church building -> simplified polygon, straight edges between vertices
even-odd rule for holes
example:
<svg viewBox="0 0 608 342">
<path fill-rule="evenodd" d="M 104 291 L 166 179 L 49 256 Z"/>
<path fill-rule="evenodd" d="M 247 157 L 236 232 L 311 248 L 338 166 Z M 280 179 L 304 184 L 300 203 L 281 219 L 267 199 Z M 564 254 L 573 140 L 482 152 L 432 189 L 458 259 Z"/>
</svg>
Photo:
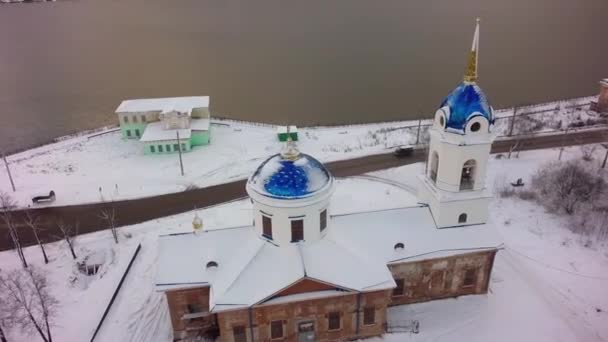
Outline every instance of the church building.
<svg viewBox="0 0 608 342">
<path fill-rule="evenodd" d="M 335 184 L 331 173 L 315 158 L 299 151 L 294 141 L 288 139 L 281 152 L 266 159 L 249 178 L 245 188 L 253 204 L 252 225 L 208 230 L 197 215 L 193 222 L 194 232 L 160 236 L 156 289 L 166 294 L 175 340 L 199 336 L 219 336 L 219 340 L 227 342 L 282 341 L 343 341 L 382 335 L 386 330 L 388 307 L 445 298 L 487 293 L 495 255 L 502 244 L 492 227 L 487 224 L 490 195 L 485 186 L 486 169 L 492 141 L 493 111 L 476 82 L 479 29 L 478 23 L 464 81 L 447 96 L 436 113 L 431 135 L 428 161 L 424 173 L 419 177 L 418 206 L 332 216 L 330 210 Z"/>
</svg>

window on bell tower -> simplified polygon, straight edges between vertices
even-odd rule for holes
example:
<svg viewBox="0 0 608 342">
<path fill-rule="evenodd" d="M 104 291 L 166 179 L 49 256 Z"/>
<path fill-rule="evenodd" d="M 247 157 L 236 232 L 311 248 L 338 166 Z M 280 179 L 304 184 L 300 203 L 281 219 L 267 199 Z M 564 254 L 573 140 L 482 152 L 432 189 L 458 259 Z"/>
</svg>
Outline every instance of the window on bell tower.
<svg viewBox="0 0 608 342">
<path fill-rule="evenodd" d="M 437 152 L 435 151 L 434 150 L 431 156 L 430 171 L 429 176 L 431 180 L 435 183 L 436 183 L 439 163 L 439 157 Z"/>
<path fill-rule="evenodd" d="M 460 184 L 460 190 L 472 190 L 474 187 L 475 178 L 476 164 L 475 160 L 472 159 L 465 162 L 462 169 Z"/>
</svg>

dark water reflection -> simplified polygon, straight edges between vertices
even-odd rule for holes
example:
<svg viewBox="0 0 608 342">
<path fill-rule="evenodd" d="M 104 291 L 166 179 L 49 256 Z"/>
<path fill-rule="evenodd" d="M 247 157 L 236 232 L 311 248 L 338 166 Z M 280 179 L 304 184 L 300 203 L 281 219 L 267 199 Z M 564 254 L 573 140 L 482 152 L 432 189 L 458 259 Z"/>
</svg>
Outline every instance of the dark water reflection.
<svg viewBox="0 0 608 342">
<path fill-rule="evenodd" d="M 461 78 L 476 16 L 482 17 L 480 65 L 480 81 L 495 107 L 594 94 L 600 78 L 608 76 L 608 48 L 605 31 L 606 0 L 491 0 L 363 1 L 359 0 L 307 1 L 226 0 L 222 1 L 186 0 L 81 0 L 51 3 L 0 5 L 0 147 L 10 150 L 26 147 L 72 132 L 111 123 L 115 120 L 113 110 L 123 98 L 206 94 L 212 97 L 212 112 L 233 118 L 274 122 L 290 121 L 300 124 L 331 124 L 414 118 L 431 111 Z"/>
</svg>

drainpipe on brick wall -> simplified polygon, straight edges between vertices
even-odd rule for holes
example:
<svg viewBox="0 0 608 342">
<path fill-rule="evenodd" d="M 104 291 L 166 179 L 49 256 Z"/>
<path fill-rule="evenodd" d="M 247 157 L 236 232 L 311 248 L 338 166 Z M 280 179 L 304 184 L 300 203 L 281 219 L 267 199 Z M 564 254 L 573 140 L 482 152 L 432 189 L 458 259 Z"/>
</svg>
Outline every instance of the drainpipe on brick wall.
<svg viewBox="0 0 608 342">
<path fill-rule="evenodd" d="M 360 321 L 360 313 L 361 297 L 361 293 L 360 291 L 357 295 L 357 305 L 356 324 L 356 335 L 360 334 L 359 333 Z"/>
<path fill-rule="evenodd" d="M 251 342 L 254 342 L 255 340 L 254 336 L 253 323 L 252 308 L 250 307 L 248 311 L 249 317 L 249 324 L 250 328 Z"/>
</svg>

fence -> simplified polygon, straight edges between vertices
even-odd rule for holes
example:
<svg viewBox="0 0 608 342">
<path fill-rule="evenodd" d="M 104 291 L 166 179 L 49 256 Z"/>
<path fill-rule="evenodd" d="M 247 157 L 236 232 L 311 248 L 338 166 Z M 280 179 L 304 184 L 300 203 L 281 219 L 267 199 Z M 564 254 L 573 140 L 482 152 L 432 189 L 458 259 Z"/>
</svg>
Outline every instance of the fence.
<svg viewBox="0 0 608 342">
<path fill-rule="evenodd" d="M 122 286 L 125 279 L 131 268 L 131 267 L 141 248 L 141 244 L 139 244 L 136 249 L 125 271 L 122 276 L 120 281 L 111 298 L 103 314 L 101 319 L 96 328 L 90 341 L 93 342 L 98 333 L 114 302 L 118 294 L 118 293 Z"/>
<path fill-rule="evenodd" d="M 545 104 L 505 109 L 496 111 L 494 129 L 498 137 L 506 137 L 539 133 L 562 132 L 581 127 L 600 127 L 608 125 L 608 117 L 602 115 L 589 110 L 591 102 L 589 97 Z M 402 130 L 407 132 L 412 136 L 417 138 L 411 142 L 417 144 L 426 141 L 428 137 L 428 131 L 434 122 L 430 119 L 424 119 L 415 124 L 383 129 L 387 132 L 389 131 Z"/>
</svg>

